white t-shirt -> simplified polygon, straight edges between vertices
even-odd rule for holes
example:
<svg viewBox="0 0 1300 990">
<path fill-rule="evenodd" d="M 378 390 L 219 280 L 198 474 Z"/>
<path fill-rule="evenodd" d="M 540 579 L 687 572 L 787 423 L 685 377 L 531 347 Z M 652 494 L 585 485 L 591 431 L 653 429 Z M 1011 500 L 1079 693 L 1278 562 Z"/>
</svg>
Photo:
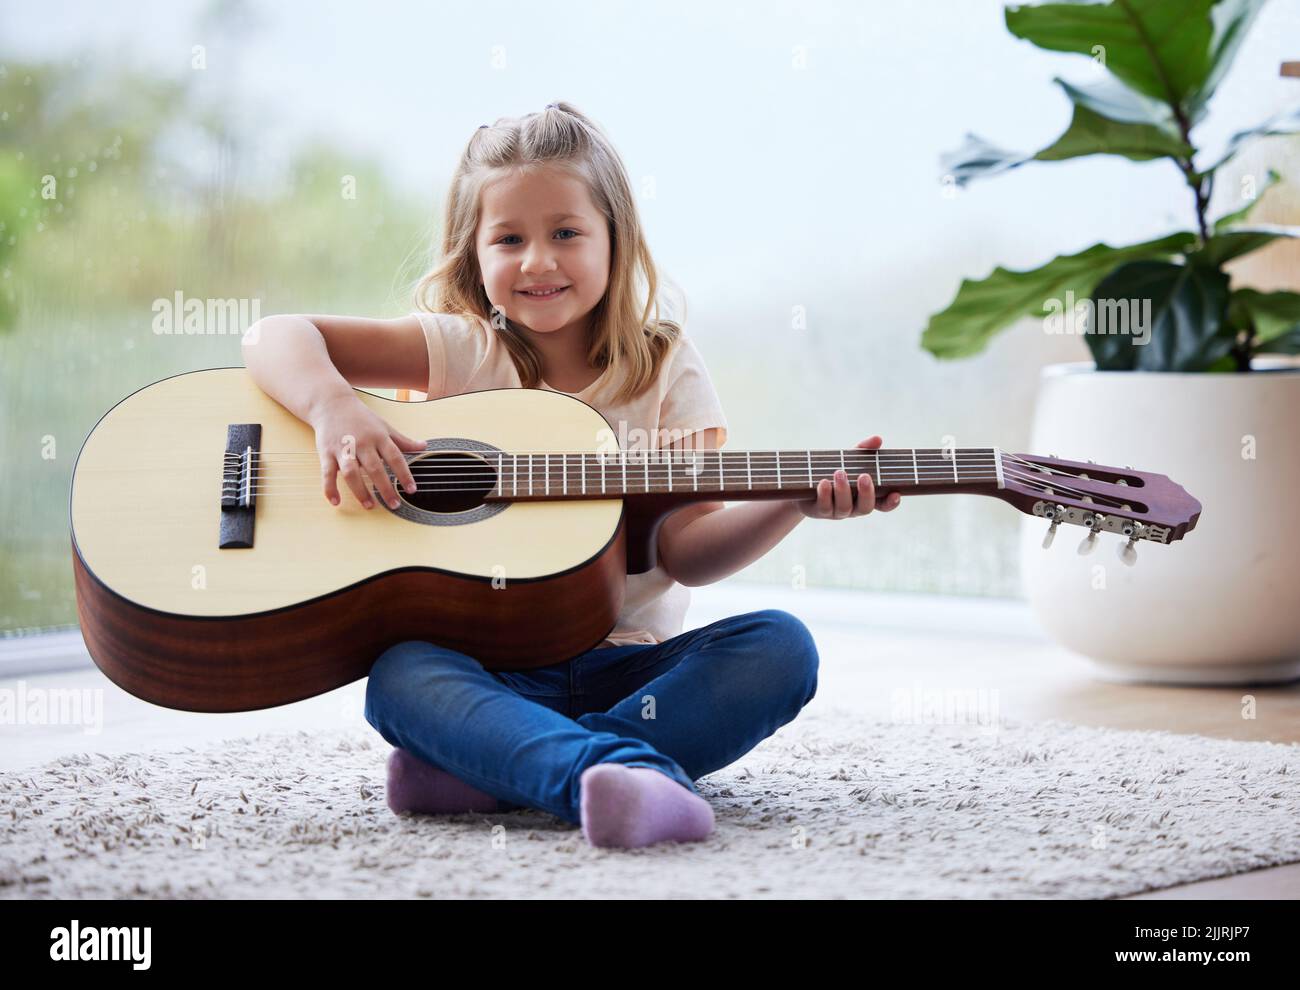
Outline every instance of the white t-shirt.
<svg viewBox="0 0 1300 990">
<path fill-rule="evenodd" d="M 706 367 L 692 340 L 683 333 L 664 358 L 657 383 L 632 400 L 614 405 L 605 394 L 608 371 L 580 393 L 569 393 L 600 411 L 617 431 L 625 422 L 630 449 L 639 449 L 638 437 L 650 437 L 653 448 L 701 429 L 720 428 L 719 448 L 726 442 L 727 422 Z M 480 317 L 415 312 L 425 333 L 430 365 L 429 398 L 523 385 L 508 352 L 490 325 Z M 689 589 L 673 580 L 659 563 L 649 572 L 627 576 L 624 604 L 614 627 L 601 646 L 660 643 L 681 633 L 690 598 Z M 543 381 L 540 387 L 559 392 Z"/>
</svg>

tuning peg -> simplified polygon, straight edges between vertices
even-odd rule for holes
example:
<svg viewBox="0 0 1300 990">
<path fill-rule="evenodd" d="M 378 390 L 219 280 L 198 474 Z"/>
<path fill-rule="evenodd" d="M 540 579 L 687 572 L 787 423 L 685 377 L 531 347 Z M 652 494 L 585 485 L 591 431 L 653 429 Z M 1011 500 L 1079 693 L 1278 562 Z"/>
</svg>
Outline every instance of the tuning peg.
<svg viewBox="0 0 1300 990">
<path fill-rule="evenodd" d="M 1058 526 L 1061 519 L 1065 517 L 1066 511 L 1063 505 L 1058 504 L 1054 506 L 1051 516 L 1052 521 L 1042 543 L 1042 548 L 1046 549 L 1051 546 Z"/>
<path fill-rule="evenodd" d="M 1126 566 L 1133 566 L 1136 561 L 1136 555 L 1135 544 L 1145 530 L 1140 523 L 1126 522 L 1121 529 L 1122 535 L 1128 538 L 1126 542 L 1117 546 L 1117 556 Z"/>
<path fill-rule="evenodd" d="M 1083 521 L 1090 529 L 1088 536 L 1079 544 L 1077 552 L 1081 555 L 1091 553 L 1095 548 L 1097 535 L 1101 530 L 1106 518 L 1103 513 L 1090 513 L 1085 516 Z"/>
<path fill-rule="evenodd" d="M 1137 537 L 1132 535 L 1128 541 L 1117 546 L 1117 555 L 1122 562 L 1128 566 L 1133 566 L 1136 561 L 1136 551 L 1134 547 Z"/>
</svg>

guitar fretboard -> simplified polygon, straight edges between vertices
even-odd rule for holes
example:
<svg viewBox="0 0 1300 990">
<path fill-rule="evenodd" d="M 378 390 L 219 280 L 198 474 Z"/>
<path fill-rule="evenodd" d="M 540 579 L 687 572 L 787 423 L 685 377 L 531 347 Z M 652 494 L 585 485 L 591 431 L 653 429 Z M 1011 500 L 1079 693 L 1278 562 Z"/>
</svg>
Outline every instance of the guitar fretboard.
<svg viewBox="0 0 1300 990">
<path fill-rule="evenodd" d="M 479 454 L 495 469 L 498 483 L 489 494 L 499 498 L 599 498 L 641 494 L 706 493 L 742 498 L 748 493 L 788 492 L 795 496 L 812 494 L 822 479 L 833 479 L 836 471 L 845 470 L 852 486 L 859 474 L 869 474 L 877 490 L 902 491 L 940 486 L 965 487 L 976 485 L 1003 486 L 1001 462 L 997 447 L 927 448 L 736 451 L 703 450 L 617 451 L 606 453 L 529 452 L 525 453 L 484 452 Z"/>
</svg>

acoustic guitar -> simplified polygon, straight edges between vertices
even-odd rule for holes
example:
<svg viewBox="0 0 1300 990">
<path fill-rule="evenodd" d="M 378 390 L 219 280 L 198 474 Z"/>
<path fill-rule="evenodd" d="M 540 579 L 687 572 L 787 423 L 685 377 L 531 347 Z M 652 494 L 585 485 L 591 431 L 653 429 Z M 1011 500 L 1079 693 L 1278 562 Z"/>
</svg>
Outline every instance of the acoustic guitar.
<svg viewBox="0 0 1300 990">
<path fill-rule="evenodd" d="M 1139 539 L 1169 545 L 1195 526 L 1202 506 L 1175 483 L 1158 474 L 1002 451 L 998 448 L 646 451 L 619 449 L 619 435 L 598 410 L 571 396 L 549 390 L 504 388 L 415 402 L 396 401 L 358 390 L 357 397 L 396 429 L 426 441 L 426 450 L 406 453 L 419 486 L 393 511 L 378 497 L 367 511 L 343 485 L 339 507 L 324 498 L 314 431 L 265 393 L 241 366 L 180 374 L 141 388 L 113 406 L 85 438 L 72 475 L 70 519 L 78 614 L 87 649 L 104 674 L 129 693 L 162 706 L 205 713 L 254 710 L 306 699 L 364 677 L 381 651 L 400 640 L 422 639 L 465 652 L 493 671 L 552 665 L 593 648 L 612 630 L 622 604 L 625 576 L 654 568 L 658 527 L 667 513 L 696 500 L 808 499 L 835 470 L 870 474 L 879 494 L 976 494 L 996 497 L 1049 523 L 1049 538 L 1062 522 L 1120 536 L 1126 562 Z"/>
</svg>

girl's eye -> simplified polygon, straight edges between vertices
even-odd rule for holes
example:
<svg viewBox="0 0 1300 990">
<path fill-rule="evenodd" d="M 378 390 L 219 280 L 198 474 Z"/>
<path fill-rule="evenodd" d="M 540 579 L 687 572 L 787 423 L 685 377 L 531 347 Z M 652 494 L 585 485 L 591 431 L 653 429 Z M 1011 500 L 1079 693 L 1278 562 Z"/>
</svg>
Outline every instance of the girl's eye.
<svg viewBox="0 0 1300 990">
<path fill-rule="evenodd" d="M 496 243 L 504 244 L 510 238 L 519 236 L 517 235 L 506 235 Z M 561 233 L 567 232 L 572 233 L 577 237 L 579 233 L 575 230 L 566 228 L 556 232 Z M 564 240 L 569 240 L 573 238 L 564 238 Z"/>
</svg>

